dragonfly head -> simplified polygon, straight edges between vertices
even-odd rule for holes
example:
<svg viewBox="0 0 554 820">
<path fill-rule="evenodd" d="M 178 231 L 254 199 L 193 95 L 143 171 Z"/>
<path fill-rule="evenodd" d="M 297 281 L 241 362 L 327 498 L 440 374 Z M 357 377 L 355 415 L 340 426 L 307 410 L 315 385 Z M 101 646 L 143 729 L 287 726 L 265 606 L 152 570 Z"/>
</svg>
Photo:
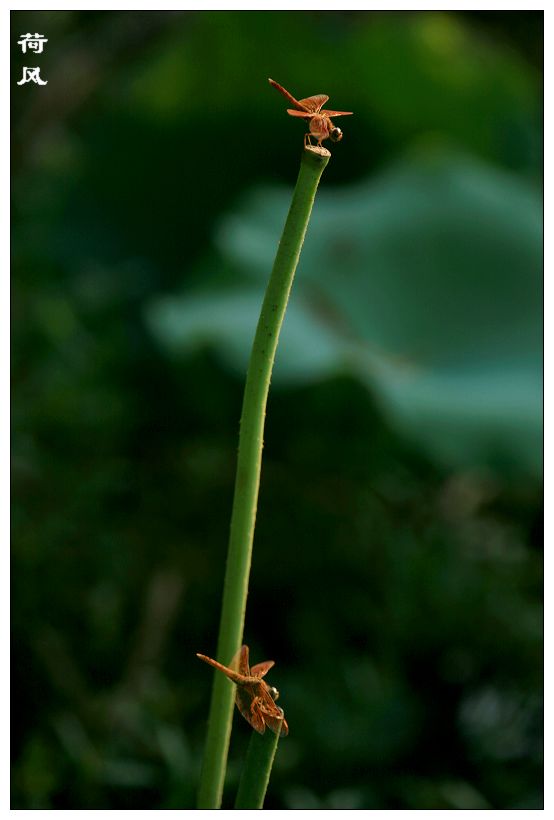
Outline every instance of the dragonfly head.
<svg viewBox="0 0 554 820">
<path fill-rule="evenodd" d="M 329 134 L 330 138 L 333 142 L 338 142 L 343 139 L 343 134 L 340 128 L 336 127 L 333 127 L 330 132 Z"/>
</svg>

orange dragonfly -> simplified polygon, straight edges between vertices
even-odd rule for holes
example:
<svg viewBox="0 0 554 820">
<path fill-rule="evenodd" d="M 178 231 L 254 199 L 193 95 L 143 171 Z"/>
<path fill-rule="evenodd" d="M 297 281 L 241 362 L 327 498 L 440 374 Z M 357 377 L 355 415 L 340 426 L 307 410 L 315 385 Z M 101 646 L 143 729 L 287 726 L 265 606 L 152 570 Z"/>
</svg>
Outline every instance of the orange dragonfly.
<svg viewBox="0 0 554 820">
<path fill-rule="evenodd" d="M 288 115 L 308 119 L 310 129 L 304 138 L 304 145 L 311 145 L 310 138 L 314 137 L 317 141 L 318 145 L 321 146 L 322 141 L 329 138 L 334 142 L 340 141 L 343 137 L 342 130 L 333 124 L 331 117 L 350 115 L 354 112 L 327 110 L 321 108 L 330 98 L 323 93 L 299 100 L 295 99 L 285 88 L 273 80 L 269 78 L 269 83 L 274 87 L 293 105 L 295 109 L 287 109 Z"/>
<path fill-rule="evenodd" d="M 243 716 L 252 727 L 260 734 L 264 734 L 266 725 L 275 733 L 284 736 L 288 735 L 288 725 L 285 719 L 283 710 L 274 703 L 280 695 L 277 689 L 269 686 L 262 679 L 275 664 L 272 660 L 259 663 L 250 668 L 249 663 L 249 646 L 243 645 L 231 663 L 231 669 L 204 655 L 197 653 L 197 657 L 223 672 L 236 686 L 236 705 Z"/>
</svg>

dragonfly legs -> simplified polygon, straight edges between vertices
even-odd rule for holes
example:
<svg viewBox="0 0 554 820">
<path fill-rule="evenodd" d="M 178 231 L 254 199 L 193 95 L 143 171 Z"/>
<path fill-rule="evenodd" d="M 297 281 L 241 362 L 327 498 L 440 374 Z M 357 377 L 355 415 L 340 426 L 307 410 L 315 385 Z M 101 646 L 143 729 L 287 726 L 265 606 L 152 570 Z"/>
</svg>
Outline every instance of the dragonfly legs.
<svg viewBox="0 0 554 820">
<path fill-rule="evenodd" d="M 313 147 L 313 143 L 311 142 L 312 138 L 315 139 L 311 133 L 307 132 L 304 136 L 304 148 L 309 147 L 307 146 Z M 317 146 L 321 147 L 322 141 L 320 138 L 317 142 Z"/>
<path fill-rule="evenodd" d="M 268 712 L 264 702 L 263 698 L 259 697 L 254 697 L 251 704 L 250 709 L 252 713 L 257 712 L 255 711 Z"/>
</svg>

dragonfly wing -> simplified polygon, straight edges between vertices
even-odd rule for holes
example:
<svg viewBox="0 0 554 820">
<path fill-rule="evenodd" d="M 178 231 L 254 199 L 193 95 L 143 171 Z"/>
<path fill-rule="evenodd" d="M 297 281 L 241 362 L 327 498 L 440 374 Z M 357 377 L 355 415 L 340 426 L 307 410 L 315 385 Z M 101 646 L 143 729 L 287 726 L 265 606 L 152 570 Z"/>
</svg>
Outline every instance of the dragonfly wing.
<svg viewBox="0 0 554 820">
<path fill-rule="evenodd" d="M 288 736 L 289 730 L 287 722 L 282 715 L 278 717 L 276 716 L 270 716 L 264 715 L 265 722 L 274 733 L 283 736 Z"/>
<path fill-rule="evenodd" d="M 346 115 L 351 115 L 354 113 L 352 112 L 343 111 L 325 110 L 321 110 L 319 113 L 322 115 L 329 117 L 341 116 Z"/>
<path fill-rule="evenodd" d="M 235 701 L 238 709 L 247 722 L 260 734 L 265 734 L 265 726 L 264 717 L 256 703 L 252 709 L 253 704 L 253 700 L 249 692 L 242 687 L 237 687 L 236 697 Z"/>
<path fill-rule="evenodd" d="M 273 667 L 275 663 L 272 659 L 268 661 L 262 662 L 253 666 L 250 671 L 251 675 L 260 678 L 264 677 L 267 672 Z"/>
<path fill-rule="evenodd" d="M 318 113 L 323 105 L 327 102 L 329 98 L 328 95 L 318 94 L 310 97 L 299 100 L 300 105 L 306 110 L 313 113 Z"/>
<path fill-rule="evenodd" d="M 276 705 L 271 696 L 267 690 L 262 690 L 260 693 L 261 702 L 260 707 L 265 722 L 276 734 L 281 733 L 284 737 L 288 732 L 288 726 L 284 718 L 284 713 L 282 709 Z"/>
<path fill-rule="evenodd" d="M 248 676 L 250 675 L 249 662 L 249 646 L 243 645 L 233 658 L 230 664 L 230 667 L 241 675 Z"/>
<path fill-rule="evenodd" d="M 314 116 L 315 115 L 311 112 L 300 111 L 293 109 L 287 109 L 287 113 L 292 116 L 304 118 L 310 118 Z"/>
</svg>

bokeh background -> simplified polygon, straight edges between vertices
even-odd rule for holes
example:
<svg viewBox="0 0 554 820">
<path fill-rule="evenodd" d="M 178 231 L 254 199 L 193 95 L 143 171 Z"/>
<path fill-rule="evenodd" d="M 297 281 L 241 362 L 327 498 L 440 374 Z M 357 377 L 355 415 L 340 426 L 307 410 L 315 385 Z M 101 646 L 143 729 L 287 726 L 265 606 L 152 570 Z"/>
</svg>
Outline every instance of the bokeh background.
<svg viewBox="0 0 554 820">
<path fill-rule="evenodd" d="M 352 110 L 322 181 L 285 324 L 269 401 L 262 482 L 245 636 L 254 659 L 276 658 L 272 682 L 280 688 L 291 732 L 279 748 L 266 803 L 268 808 L 533 809 L 542 807 L 542 537 L 541 530 L 542 172 L 542 13 L 194 12 L 12 12 L 13 193 L 12 278 L 13 545 L 12 550 L 13 808 L 193 808 L 212 677 L 193 653 L 214 654 L 231 504 L 243 379 L 256 316 L 297 173 L 304 129 L 266 80 L 271 75 L 299 97 L 326 92 L 333 108 Z M 224 804 L 231 807 L 250 730 L 236 714 Z M 16 41 L 27 31 L 48 37 L 43 55 L 24 58 Z M 47 86 L 15 85 L 28 64 L 39 65 Z"/>
</svg>

